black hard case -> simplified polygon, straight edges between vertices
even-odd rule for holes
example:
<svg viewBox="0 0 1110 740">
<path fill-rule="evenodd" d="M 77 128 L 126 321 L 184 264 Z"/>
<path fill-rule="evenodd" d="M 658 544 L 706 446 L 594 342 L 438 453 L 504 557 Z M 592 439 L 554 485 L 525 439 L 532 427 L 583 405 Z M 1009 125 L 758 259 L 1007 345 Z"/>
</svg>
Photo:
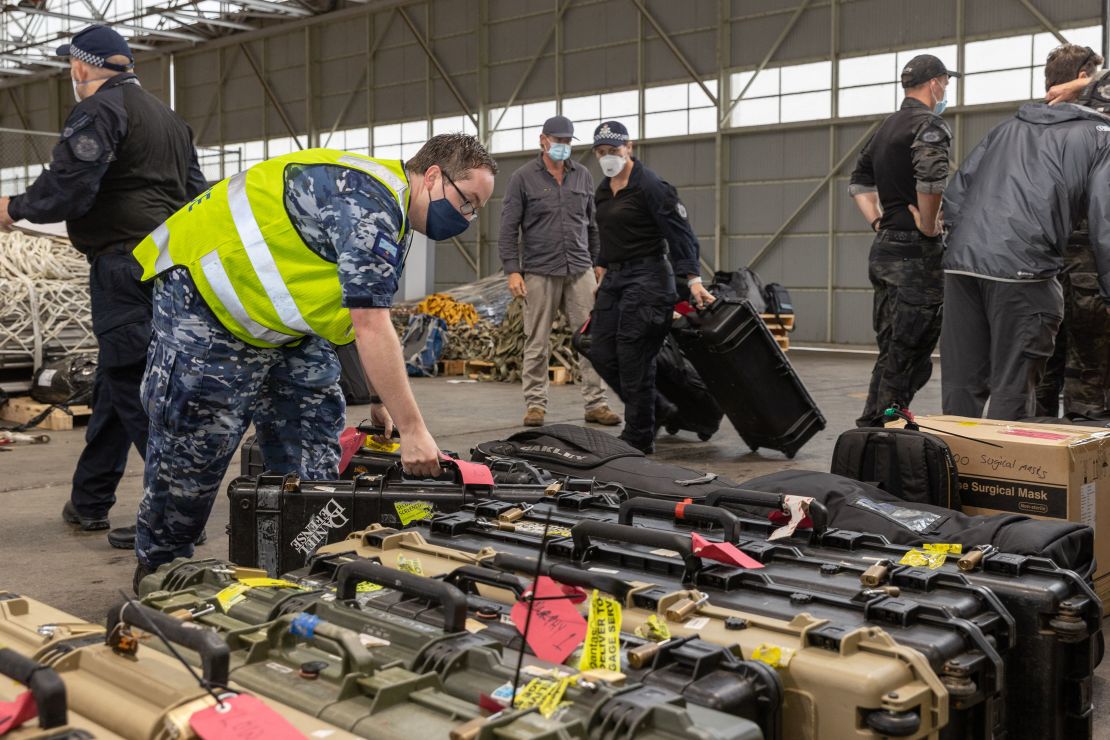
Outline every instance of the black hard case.
<svg viewBox="0 0 1110 740">
<path fill-rule="evenodd" d="M 826 421 L 769 330 L 749 303 L 731 298 L 720 298 L 707 308 L 677 321 L 673 330 L 684 355 L 692 364 L 745 443 L 754 450 L 765 448 L 781 451 L 791 458 L 809 439 L 826 426 Z"/>
</svg>

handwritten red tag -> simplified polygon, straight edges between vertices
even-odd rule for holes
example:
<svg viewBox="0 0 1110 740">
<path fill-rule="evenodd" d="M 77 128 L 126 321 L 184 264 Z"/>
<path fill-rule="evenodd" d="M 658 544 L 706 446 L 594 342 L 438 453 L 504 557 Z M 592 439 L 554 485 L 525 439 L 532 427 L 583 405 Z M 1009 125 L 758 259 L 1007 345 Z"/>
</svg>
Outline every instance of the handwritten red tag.
<svg viewBox="0 0 1110 740">
<path fill-rule="evenodd" d="M 37 717 L 37 707 L 31 692 L 27 691 L 20 695 L 13 702 L 0 702 L 0 736 L 5 734 L 19 727 L 29 720 Z"/>
<path fill-rule="evenodd" d="M 733 544 L 726 542 L 713 542 L 705 539 L 695 532 L 691 534 L 693 553 L 699 557 L 748 569 L 762 569 L 763 565 L 741 551 Z"/>
<path fill-rule="evenodd" d="M 569 589 L 546 576 L 540 576 L 533 589 L 536 600 L 532 602 L 532 615 L 530 625 L 528 621 L 529 603 L 524 601 L 516 603 L 511 610 L 511 618 L 520 633 L 524 635 L 528 645 L 540 659 L 559 664 L 563 663 L 584 640 L 587 629 L 586 619 L 578 612 L 571 598 L 550 598 L 577 594 L 578 589 Z M 528 631 L 525 635 L 525 624 L 528 624 Z"/>
<path fill-rule="evenodd" d="M 299 740 L 306 737 L 278 713 L 254 696 L 241 694 L 223 699 L 223 707 L 213 706 L 194 713 L 189 720 L 190 726 L 201 740 Z"/>
</svg>

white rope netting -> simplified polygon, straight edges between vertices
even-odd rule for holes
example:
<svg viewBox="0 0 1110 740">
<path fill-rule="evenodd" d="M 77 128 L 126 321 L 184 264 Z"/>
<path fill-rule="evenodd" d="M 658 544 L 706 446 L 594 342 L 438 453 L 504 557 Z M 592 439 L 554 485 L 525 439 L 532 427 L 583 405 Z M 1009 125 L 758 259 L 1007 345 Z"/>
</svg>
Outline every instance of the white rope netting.
<svg viewBox="0 0 1110 740">
<path fill-rule="evenodd" d="M 36 369 L 42 364 L 45 356 L 95 350 L 97 345 L 92 330 L 88 281 L 89 265 L 85 258 L 64 241 L 17 232 L 0 233 L 0 366 L 30 364 Z"/>
</svg>

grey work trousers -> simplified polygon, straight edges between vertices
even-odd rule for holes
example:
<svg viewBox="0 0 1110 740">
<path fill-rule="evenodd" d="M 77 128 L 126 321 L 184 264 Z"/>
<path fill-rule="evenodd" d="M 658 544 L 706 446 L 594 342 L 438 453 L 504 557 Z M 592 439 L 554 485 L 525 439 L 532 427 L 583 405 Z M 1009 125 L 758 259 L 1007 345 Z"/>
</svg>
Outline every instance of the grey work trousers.
<svg viewBox="0 0 1110 740">
<path fill-rule="evenodd" d="M 988 419 L 1015 420 L 1035 415 L 1037 386 L 1053 351 L 1056 333 L 1062 320 L 1064 305 L 1062 287 L 1057 279 L 1022 282 L 1006 282 L 947 272 L 945 279 L 945 302 L 941 335 L 942 407 L 943 413 L 976 418 L 981 417 L 989 396 Z"/>
<path fill-rule="evenodd" d="M 589 269 L 577 275 L 553 276 L 526 273 L 524 277 L 527 294 L 524 301 L 524 326 L 526 338 L 523 356 L 522 381 L 526 405 L 546 410 L 549 379 L 550 341 L 553 324 L 560 308 L 566 317 L 572 330 L 578 330 L 589 318 L 594 302 L 594 294 L 597 284 L 593 270 Z M 584 404 L 587 412 L 608 404 L 600 378 L 587 359 L 582 357 L 580 363 Z"/>
</svg>

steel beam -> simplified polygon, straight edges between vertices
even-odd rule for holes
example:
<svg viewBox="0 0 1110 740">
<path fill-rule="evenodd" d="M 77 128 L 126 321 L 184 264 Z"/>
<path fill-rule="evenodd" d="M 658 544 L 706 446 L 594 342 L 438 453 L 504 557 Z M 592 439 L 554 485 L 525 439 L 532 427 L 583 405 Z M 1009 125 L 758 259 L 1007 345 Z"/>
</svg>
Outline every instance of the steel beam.
<svg viewBox="0 0 1110 740">
<path fill-rule="evenodd" d="M 477 262 L 469 253 L 458 237 L 451 237 L 452 242 L 464 259 L 474 271 L 477 276 L 479 273 L 479 268 Z"/>
<path fill-rule="evenodd" d="M 290 136 L 294 141 L 298 149 L 303 150 L 304 148 L 284 107 L 263 74 L 253 55 L 245 45 L 240 45 L 241 50 L 251 67 L 268 98 L 274 106 Z"/>
<path fill-rule="evenodd" d="M 833 167 L 772 236 L 748 262 L 748 267 L 752 268 L 770 250 L 816 198 L 847 162 L 854 156 L 880 124 L 883 120 L 876 120 L 868 128 L 860 138 L 853 144 Z"/>
<path fill-rule="evenodd" d="M 556 9 L 554 21 L 548 33 L 538 47 L 536 52 L 527 65 L 507 102 L 502 108 L 501 113 L 495 123 L 486 133 L 484 141 L 488 144 L 494 132 L 498 130 L 502 121 L 508 110 L 515 102 L 539 61 L 548 45 L 556 34 L 557 29 L 567 9 L 572 4 L 573 0 L 563 0 Z"/>
<path fill-rule="evenodd" d="M 113 27 L 136 31 L 147 34 L 196 43 L 206 40 L 201 36 L 178 31 L 148 28 L 130 23 L 118 22 L 111 22 Z M 88 23 L 89 19 L 64 13 L 37 8 L 8 5 L 3 8 L 6 13 L 19 12 L 81 23 Z"/>
<path fill-rule="evenodd" d="M 359 80 L 349 93 L 322 146 L 327 147 L 332 137 L 347 115 L 356 95 L 368 82 L 370 68 L 368 63 L 362 70 Z M 391 11 L 388 15 L 383 30 L 375 40 L 368 53 L 367 58 L 368 62 L 374 59 L 379 48 L 388 34 L 388 30 L 396 14 Z M 373 94 L 367 85 L 367 95 Z"/>
<path fill-rule="evenodd" d="M 1019 3 L 1048 31 L 1054 35 L 1061 44 L 1065 44 L 1069 43 L 1059 28 L 1028 0 L 1018 0 Z"/>
<path fill-rule="evenodd" d="M 714 106 L 718 105 L 717 96 L 710 91 L 692 65 L 674 42 L 671 37 L 651 14 L 641 0 L 630 0 L 637 8 L 642 16 L 653 28 L 657 34 L 694 81 L 699 85 L 705 94 L 712 102 Z"/>
<path fill-rule="evenodd" d="M 0 59 L 4 59 L 24 64 L 34 64 L 56 68 L 64 69 L 68 69 L 70 64 L 53 59 L 42 57 L 30 57 L 21 55 L 6 53 L 0 53 Z"/>
<path fill-rule="evenodd" d="M 201 141 L 206 133 L 215 112 L 220 106 L 220 95 L 213 95 L 209 108 L 204 118 L 200 127 L 195 134 L 194 141 L 197 142 Z M 226 84 L 238 55 L 243 49 L 243 44 L 233 46 L 230 54 L 230 58 L 224 60 L 225 65 L 218 84 L 218 90 L 222 91 Z"/>
<path fill-rule="evenodd" d="M 229 0 L 234 4 L 263 11 L 279 14 L 291 15 L 301 17 L 306 17 L 315 15 L 313 12 L 299 6 L 289 4 L 272 2 L 265 0 Z"/>
<path fill-rule="evenodd" d="M 773 43 L 741 91 L 731 101 L 728 107 L 718 121 L 719 126 L 725 125 L 729 116 L 735 107 L 743 97 L 759 75 L 765 68 L 787 38 L 812 0 L 803 0 L 782 31 Z"/>
<path fill-rule="evenodd" d="M 428 43 L 421 34 L 407 12 L 403 7 L 398 7 L 397 12 L 411 31 L 414 37 L 422 48 L 431 63 L 447 85 L 450 91 L 462 108 L 466 116 L 470 118 L 475 127 L 478 128 L 478 118 L 472 113 L 469 105 L 456 86 L 453 79 L 444 68 L 432 50 Z"/>
<path fill-rule="evenodd" d="M 159 10 L 157 14 L 187 23 L 201 23 L 235 30 L 248 31 L 256 30 L 256 27 L 243 23 L 229 20 L 222 18 L 212 18 L 180 11 L 168 10 Z"/>
</svg>

